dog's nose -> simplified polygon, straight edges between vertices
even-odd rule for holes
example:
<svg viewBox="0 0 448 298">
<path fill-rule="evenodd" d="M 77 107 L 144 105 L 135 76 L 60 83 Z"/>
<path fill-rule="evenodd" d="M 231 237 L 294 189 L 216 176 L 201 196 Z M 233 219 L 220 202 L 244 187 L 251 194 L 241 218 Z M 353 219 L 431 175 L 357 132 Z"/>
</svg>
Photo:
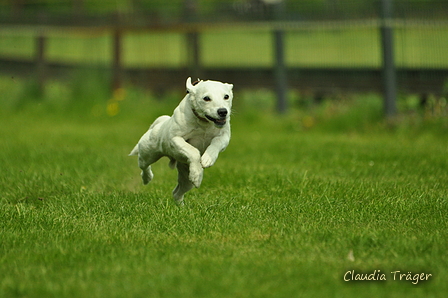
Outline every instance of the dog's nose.
<svg viewBox="0 0 448 298">
<path fill-rule="evenodd" d="M 222 118 L 225 118 L 227 116 L 228 112 L 226 108 L 220 108 L 217 110 L 217 114 Z"/>
</svg>

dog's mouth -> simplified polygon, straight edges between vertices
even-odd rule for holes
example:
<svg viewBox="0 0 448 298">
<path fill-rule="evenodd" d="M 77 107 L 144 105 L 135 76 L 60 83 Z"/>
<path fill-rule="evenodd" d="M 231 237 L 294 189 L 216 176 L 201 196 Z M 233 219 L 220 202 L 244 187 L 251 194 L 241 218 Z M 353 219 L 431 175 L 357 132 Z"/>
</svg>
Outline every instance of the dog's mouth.
<svg viewBox="0 0 448 298">
<path fill-rule="evenodd" d="M 215 124 L 216 127 L 221 128 L 226 124 L 226 118 L 221 118 L 217 119 L 209 116 L 207 115 L 205 115 L 206 118 Z"/>
</svg>

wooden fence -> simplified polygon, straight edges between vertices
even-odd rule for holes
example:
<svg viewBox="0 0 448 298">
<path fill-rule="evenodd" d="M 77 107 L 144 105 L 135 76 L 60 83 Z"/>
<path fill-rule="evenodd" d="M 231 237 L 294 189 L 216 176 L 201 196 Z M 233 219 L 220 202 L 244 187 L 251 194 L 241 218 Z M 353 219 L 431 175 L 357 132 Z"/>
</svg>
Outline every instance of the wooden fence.
<svg viewBox="0 0 448 298">
<path fill-rule="evenodd" d="M 313 94 L 317 99 L 327 94 L 347 92 L 383 92 L 385 115 L 392 116 L 396 113 L 396 104 L 397 90 L 420 94 L 423 99 L 429 94 L 442 94 L 445 90 L 445 81 L 448 76 L 448 69 L 396 68 L 394 61 L 393 29 L 398 21 L 393 19 L 390 0 L 382 0 L 383 7 L 381 19 L 369 20 L 369 26 L 375 26 L 381 33 L 381 49 L 377 50 L 382 53 L 382 68 L 320 68 L 288 67 L 285 63 L 285 45 L 284 32 L 298 28 L 317 26 L 323 26 L 318 22 L 284 22 L 275 20 L 256 23 L 200 23 L 190 22 L 160 25 L 128 26 L 118 22 L 116 25 L 92 26 L 80 23 L 71 26 L 77 30 L 100 30 L 110 32 L 113 37 L 111 47 L 112 57 L 110 66 L 105 68 L 111 71 L 111 89 L 120 88 L 125 80 L 161 90 L 179 86 L 179 82 L 183 82 L 187 76 L 218 79 L 231 82 L 240 87 L 267 87 L 276 90 L 278 101 L 277 108 L 280 113 L 287 111 L 287 89 L 295 89 Z M 234 68 L 204 67 L 201 62 L 202 52 L 200 41 L 201 32 L 205 31 L 235 28 L 243 30 L 256 28 L 268 28 L 272 33 L 273 68 L 260 67 L 248 68 L 242 67 Z M 123 36 L 134 31 L 161 32 L 183 32 L 186 37 L 186 49 L 188 66 L 173 69 L 161 68 L 133 68 L 123 66 Z M 35 58 L 33 62 L 16 59 L 0 58 L 0 71 L 20 74 L 35 69 L 35 74 L 42 89 L 47 78 L 69 70 L 78 66 L 47 61 L 46 50 L 47 37 L 44 30 L 37 30 L 40 34 L 36 37 Z M 330 22 L 328 26 L 346 24 L 347 22 L 338 23 Z"/>
</svg>

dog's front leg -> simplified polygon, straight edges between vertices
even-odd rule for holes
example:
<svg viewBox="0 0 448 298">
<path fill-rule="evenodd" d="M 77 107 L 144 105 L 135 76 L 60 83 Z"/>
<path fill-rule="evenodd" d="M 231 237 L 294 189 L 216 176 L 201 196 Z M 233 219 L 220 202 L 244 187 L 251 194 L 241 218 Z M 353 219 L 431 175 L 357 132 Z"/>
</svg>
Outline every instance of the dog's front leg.
<svg viewBox="0 0 448 298">
<path fill-rule="evenodd" d="M 228 134 L 224 134 L 213 139 L 212 140 L 210 144 L 205 151 L 201 158 L 201 163 L 204 168 L 211 167 L 216 161 L 218 157 L 219 153 L 225 150 L 229 142 L 230 138 Z"/>
<path fill-rule="evenodd" d="M 201 185 L 202 180 L 203 176 L 203 169 L 201 163 L 201 156 L 199 150 L 185 141 L 182 137 L 173 137 L 172 140 L 173 150 L 172 154 L 175 159 L 181 163 L 185 163 L 189 165 L 189 179 L 193 185 L 197 188 Z"/>
</svg>

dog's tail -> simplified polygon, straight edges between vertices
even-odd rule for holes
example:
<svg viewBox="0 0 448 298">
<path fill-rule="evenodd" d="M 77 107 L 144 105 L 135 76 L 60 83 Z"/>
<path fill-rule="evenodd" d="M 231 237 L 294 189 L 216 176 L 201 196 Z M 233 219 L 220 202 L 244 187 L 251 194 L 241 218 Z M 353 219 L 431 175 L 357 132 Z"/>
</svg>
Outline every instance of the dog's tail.
<svg viewBox="0 0 448 298">
<path fill-rule="evenodd" d="M 138 144 L 137 144 L 130 153 L 129 156 L 131 156 L 138 155 L 139 151 L 138 148 Z"/>
</svg>

